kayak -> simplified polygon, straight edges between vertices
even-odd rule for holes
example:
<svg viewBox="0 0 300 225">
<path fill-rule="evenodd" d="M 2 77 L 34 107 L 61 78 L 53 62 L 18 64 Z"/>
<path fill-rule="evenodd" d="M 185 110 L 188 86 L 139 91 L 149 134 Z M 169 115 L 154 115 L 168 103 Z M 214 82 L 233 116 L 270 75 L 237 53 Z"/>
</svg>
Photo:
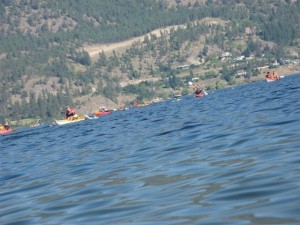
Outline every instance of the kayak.
<svg viewBox="0 0 300 225">
<path fill-rule="evenodd" d="M 197 98 L 203 97 L 209 94 L 205 91 L 201 92 L 203 93 L 195 94 L 196 99 Z"/>
<path fill-rule="evenodd" d="M 265 78 L 266 82 L 270 82 L 277 81 L 280 79 L 275 79 Z"/>
<path fill-rule="evenodd" d="M 270 82 L 277 81 L 283 78 L 284 78 L 284 76 L 280 76 L 278 79 L 266 78 L 265 79 L 266 82 Z"/>
<path fill-rule="evenodd" d="M 96 119 L 100 117 L 101 116 L 107 115 L 111 113 L 113 111 L 108 111 L 100 112 L 98 111 L 91 114 L 86 114 L 85 117 L 87 119 Z"/>
<path fill-rule="evenodd" d="M 9 130 L 2 130 L 0 131 L 0 135 L 5 134 L 11 133 L 13 130 L 11 129 L 7 129 Z"/>
<path fill-rule="evenodd" d="M 151 103 L 136 103 L 132 106 L 137 107 L 142 107 L 147 106 Z"/>
<path fill-rule="evenodd" d="M 77 122 L 82 121 L 86 119 L 86 117 L 84 117 L 80 116 L 76 118 L 72 118 L 72 120 L 65 119 L 63 120 L 55 120 L 55 124 L 58 125 L 63 125 Z"/>
<path fill-rule="evenodd" d="M 195 97 L 198 98 L 203 97 L 205 95 L 202 93 L 200 94 L 195 94 Z"/>
<path fill-rule="evenodd" d="M 101 112 L 97 111 L 93 114 L 97 117 L 110 114 L 112 112 L 110 111 L 105 111 Z"/>
</svg>

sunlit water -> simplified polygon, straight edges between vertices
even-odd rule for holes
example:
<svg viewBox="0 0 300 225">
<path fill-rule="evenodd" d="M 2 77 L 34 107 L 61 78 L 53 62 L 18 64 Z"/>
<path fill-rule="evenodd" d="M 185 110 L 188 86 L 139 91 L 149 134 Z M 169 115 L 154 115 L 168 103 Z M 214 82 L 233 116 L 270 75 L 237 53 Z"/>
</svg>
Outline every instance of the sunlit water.
<svg viewBox="0 0 300 225">
<path fill-rule="evenodd" d="M 46 126 L 20 130 L 8 135 L 0 136 L 1 157 L 0 186 L 0 224 L 167 224 L 286 224 L 300 224 L 300 75 L 287 77 L 274 83 L 259 82 L 228 89 L 211 92 L 205 98 L 183 97 L 181 101 L 171 100 L 125 111 L 118 111 L 95 120 L 89 120 L 65 126 Z"/>
</svg>

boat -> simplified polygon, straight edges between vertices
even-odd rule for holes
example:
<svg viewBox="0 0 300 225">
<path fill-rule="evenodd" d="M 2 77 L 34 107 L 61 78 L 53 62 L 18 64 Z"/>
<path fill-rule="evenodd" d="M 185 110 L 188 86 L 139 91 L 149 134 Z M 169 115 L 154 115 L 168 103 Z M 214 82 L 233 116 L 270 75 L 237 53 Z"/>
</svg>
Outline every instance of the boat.
<svg viewBox="0 0 300 225">
<path fill-rule="evenodd" d="M 272 73 L 268 71 L 265 76 L 265 80 L 266 82 L 270 82 L 277 81 L 285 77 L 283 76 L 279 76 L 274 70 Z"/>
<path fill-rule="evenodd" d="M 265 78 L 266 83 L 267 82 L 271 82 L 279 80 L 280 79 L 275 79 Z"/>
<path fill-rule="evenodd" d="M 6 120 L 6 122 L 5 125 L 0 124 L 0 135 L 5 134 L 11 133 L 13 130 L 8 124 Z"/>
<path fill-rule="evenodd" d="M 196 94 L 195 95 L 196 98 L 200 98 L 205 96 L 209 94 L 204 90 L 201 91 L 203 92 Z"/>
<path fill-rule="evenodd" d="M 67 124 L 74 123 L 82 121 L 86 119 L 86 117 L 80 116 L 76 117 L 73 117 L 73 118 L 69 120 L 70 119 L 56 120 L 54 121 L 56 125 L 63 125 Z"/>
<path fill-rule="evenodd" d="M 101 116 L 107 115 L 111 113 L 113 111 L 111 110 L 107 110 L 103 111 L 97 111 L 93 113 L 89 113 L 85 114 L 85 118 L 88 119 L 96 119 L 100 117 Z"/>
<path fill-rule="evenodd" d="M 284 78 L 284 76 L 280 76 L 280 77 L 275 79 L 273 78 L 265 78 L 266 83 L 267 82 L 270 82 L 277 81 L 283 78 Z"/>
<path fill-rule="evenodd" d="M 136 107 L 142 107 L 147 106 L 151 103 L 134 103 L 133 106 Z"/>
<path fill-rule="evenodd" d="M 110 114 L 112 112 L 109 110 L 105 110 L 107 111 L 97 111 L 93 114 L 97 117 Z"/>
<path fill-rule="evenodd" d="M 195 94 L 195 97 L 198 98 L 205 96 L 204 95 L 204 93 L 199 93 L 201 94 Z"/>
<path fill-rule="evenodd" d="M 13 130 L 10 128 L 6 130 L 0 130 L 0 135 L 8 134 L 12 132 Z"/>
</svg>

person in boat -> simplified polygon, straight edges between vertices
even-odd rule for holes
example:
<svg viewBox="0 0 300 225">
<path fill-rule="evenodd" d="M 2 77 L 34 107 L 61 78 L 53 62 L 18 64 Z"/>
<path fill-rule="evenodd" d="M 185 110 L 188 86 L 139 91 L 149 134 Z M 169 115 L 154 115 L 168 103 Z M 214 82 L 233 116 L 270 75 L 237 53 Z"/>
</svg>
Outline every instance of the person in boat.
<svg viewBox="0 0 300 225">
<path fill-rule="evenodd" d="M 0 124 L 0 131 L 10 130 L 10 126 L 7 124 L 4 125 Z"/>
<path fill-rule="evenodd" d="M 105 108 L 107 107 L 101 106 L 99 108 L 99 112 L 107 112 L 109 110 Z"/>
<path fill-rule="evenodd" d="M 277 80 L 279 80 L 279 78 L 278 74 L 273 71 L 272 75 L 272 79 Z"/>
<path fill-rule="evenodd" d="M 279 80 L 280 78 L 277 73 L 274 72 L 274 71 L 271 73 L 268 71 L 265 77 L 267 79 L 275 80 Z"/>
<path fill-rule="evenodd" d="M 66 109 L 66 113 L 65 113 L 67 121 L 68 120 L 72 120 L 73 118 L 76 114 L 75 110 L 71 108 L 69 107 L 71 106 L 67 106 Z"/>
<path fill-rule="evenodd" d="M 4 131 L 5 129 L 4 125 L 0 124 L 0 131 Z"/>
<path fill-rule="evenodd" d="M 272 79 L 272 76 L 270 72 L 268 71 L 265 76 L 265 78 L 270 79 Z"/>
<path fill-rule="evenodd" d="M 204 94 L 204 92 L 198 85 L 195 89 L 194 95 L 195 94 L 197 95 Z"/>
</svg>

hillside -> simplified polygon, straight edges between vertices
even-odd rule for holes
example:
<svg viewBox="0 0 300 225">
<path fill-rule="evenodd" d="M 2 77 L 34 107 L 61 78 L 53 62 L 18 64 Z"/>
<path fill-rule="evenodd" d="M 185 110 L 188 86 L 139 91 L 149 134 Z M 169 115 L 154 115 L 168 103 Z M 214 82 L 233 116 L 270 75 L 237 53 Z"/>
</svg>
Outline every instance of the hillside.
<svg viewBox="0 0 300 225">
<path fill-rule="evenodd" d="M 0 119 L 40 118 L 44 120 L 61 117 L 65 105 L 73 105 L 81 113 L 94 110 L 101 105 L 113 108 L 135 102 L 148 101 L 157 97 L 168 98 L 176 89 L 188 94 L 193 90 L 186 85 L 194 78 L 199 78 L 199 84 L 208 89 L 218 88 L 261 79 L 266 70 L 276 70 L 285 75 L 299 73 L 299 26 L 300 5 L 298 1 L 283 1 L 277 0 L 265 2 L 257 1 L 224 1 L 170 0 L 153 2 L 132 0 L 125 5 L 116 0 L 106 1 L 76 1 L 57 2 L 45 1 L 3 1 L 0 7 L 1 32 L 0 37 L 0 101 L 4 104 L 0 110 Z"/>
</svg>

